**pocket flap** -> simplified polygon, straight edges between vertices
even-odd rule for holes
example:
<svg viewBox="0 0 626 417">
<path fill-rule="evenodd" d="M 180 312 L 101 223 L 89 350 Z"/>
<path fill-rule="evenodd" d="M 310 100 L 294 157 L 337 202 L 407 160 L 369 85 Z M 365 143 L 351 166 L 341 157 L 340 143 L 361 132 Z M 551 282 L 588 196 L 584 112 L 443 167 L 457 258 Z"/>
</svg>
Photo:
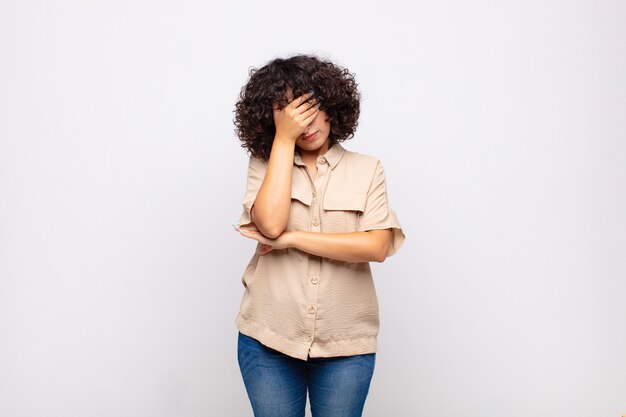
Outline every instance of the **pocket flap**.
<svg viewBox="0 0 626 417">
<path fill-rule="evenodd" d="M 366 204 L 367 194 L 363 193 L 344 193 L 340 194 L 328 193 L 324 195 L 323 208 L 326 210 L 333 210 L 356 211 L 363 212 Z"/>
<path fill-rule="evenodd" d="M 292 187 L 292 194 L 290 198 L 295 199 L 308 206 L 310 206 L 312 202 L 312 194 L 310 190 L 305 189 L 301 187 L 297 188 Z"/>
<path fill-rule="evenodd" d="M 312 202 L 312 191 L 310 182 L 307 175 L 304 170 L 297 167 L 295 167 L 292 175 L 291 194 L 291 198 L 297 200 L 306 205 L 310 206 Z"/>
</svg>

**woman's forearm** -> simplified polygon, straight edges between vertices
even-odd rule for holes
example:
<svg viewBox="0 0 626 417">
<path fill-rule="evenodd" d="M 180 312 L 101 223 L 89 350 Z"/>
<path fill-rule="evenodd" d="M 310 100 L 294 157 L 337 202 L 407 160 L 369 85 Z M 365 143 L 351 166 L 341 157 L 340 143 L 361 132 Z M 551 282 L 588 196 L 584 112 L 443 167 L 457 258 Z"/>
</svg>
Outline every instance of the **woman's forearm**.
<svg viewBox="0 0 626 417">
<path fill-rule="evenodd" d="M 295 146 L 294 141 L 277 136 L 274 140 L 265 177 L 259 190 L 252 208 L 251 219 L 256 226 L 265 236 L 273 238 L 280 236 L 287 226 L 289 216 L 291 200 L 291 181 Z"/>
<path fill-rule="evenodd" d="M 286 245 L 314 255 L 340 260 L 351 262 L 383 262 L 387 255 L 391 243 L 392 233 L 390 229 L 383 230 L 373 230 L 365 232 L 339 233 L 326 233 L 299 231 L 293 231 L 285 232 L 284 236 Z"/>
</svg>

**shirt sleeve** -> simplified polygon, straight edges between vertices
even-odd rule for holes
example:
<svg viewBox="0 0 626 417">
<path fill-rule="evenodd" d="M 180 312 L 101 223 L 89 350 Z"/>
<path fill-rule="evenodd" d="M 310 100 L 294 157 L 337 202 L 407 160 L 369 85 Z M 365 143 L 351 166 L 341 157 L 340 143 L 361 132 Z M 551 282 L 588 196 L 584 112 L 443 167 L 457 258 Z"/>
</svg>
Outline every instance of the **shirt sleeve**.
<svg viewBox="0 0 626 417">
<path fill-rule="evenodd" d="M 405 237 L 397 216 L 389 206 L 388 201 L 384 171 L 381 163 L 378 160 L 372 182 L 368 191 L 365 208 L 360 217 L 358 231 L 362 231 L 386 229 L 392 229 L 393 233 L 392 241 L 387 256 L 390 256 L 396 253 L 404 243 Z"/>
<path fill-rule="evenodd" d="M 239 226 L 247 225 L 252 223 L 251 216 L 251 210 L 265 175 L 266 169 L 265 163 L 260 158 L 250 157 L 248 166 L 247 185 L 243 201 L 243 210 L 239 222 Z"/>
</svg>

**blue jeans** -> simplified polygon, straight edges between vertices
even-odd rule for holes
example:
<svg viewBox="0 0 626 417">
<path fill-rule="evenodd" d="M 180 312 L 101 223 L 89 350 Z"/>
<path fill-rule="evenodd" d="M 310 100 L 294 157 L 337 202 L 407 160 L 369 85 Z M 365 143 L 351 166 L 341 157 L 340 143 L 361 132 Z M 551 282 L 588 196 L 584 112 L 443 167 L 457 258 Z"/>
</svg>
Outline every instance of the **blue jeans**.
<svg viewBox="0 0 626 417">
<path fill-rule="evenodd" d="M 245 387 L 253 409 L 255 417 L 304 417 L 308 388 L 312 417 L 361 417 L 374 369 L 375 361 L 375 353 L 350 356 L 323 358 L 310 358 L 306 361 L 289 356 L 265 346 L 253 338 L 238 332 L 238 360 Z"/>
</svg>

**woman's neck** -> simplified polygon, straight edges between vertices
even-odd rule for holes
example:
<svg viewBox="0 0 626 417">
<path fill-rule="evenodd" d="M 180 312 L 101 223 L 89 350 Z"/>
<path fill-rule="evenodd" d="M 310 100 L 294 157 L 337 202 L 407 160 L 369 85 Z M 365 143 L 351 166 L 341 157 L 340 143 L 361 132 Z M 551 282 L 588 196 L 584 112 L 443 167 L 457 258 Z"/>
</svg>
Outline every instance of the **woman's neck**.
<svg viewBox="0 0 626 417">
<path fill-rule="evenodd" d="M 299 148 L 298 149 L 298 153 L 302 161 L 307 165 L 311 164 L 315 165 L 318 157 L 323 155 L 327 153 L 329 149 L 328 143 L 319 148 L 311 151 L 305 151 Z"/>
<path fill-rule="evenodd" d="M 325 154 L 329 149 L 327 144 L 326 144 L 315 150 L 311 151 L 304 151 L 298 148 L 298 151 L 300 158 L 307 168 L 310 176 L 313 181 L 316 177 L 317 171 L 317 161 L 318 157 Z"/>
</svg>

